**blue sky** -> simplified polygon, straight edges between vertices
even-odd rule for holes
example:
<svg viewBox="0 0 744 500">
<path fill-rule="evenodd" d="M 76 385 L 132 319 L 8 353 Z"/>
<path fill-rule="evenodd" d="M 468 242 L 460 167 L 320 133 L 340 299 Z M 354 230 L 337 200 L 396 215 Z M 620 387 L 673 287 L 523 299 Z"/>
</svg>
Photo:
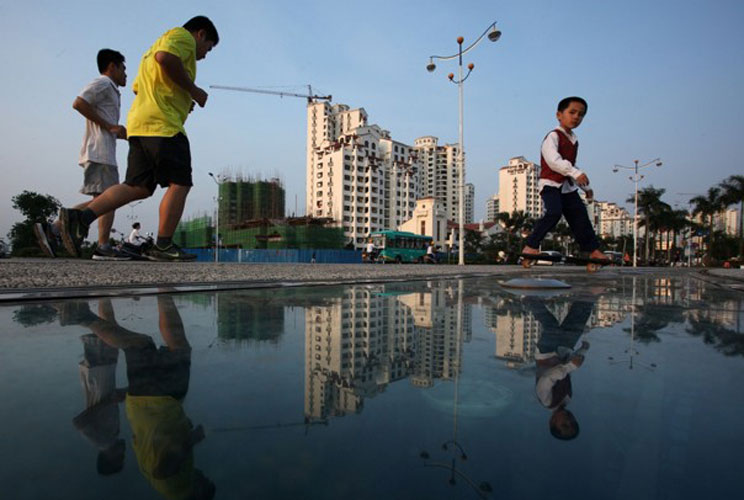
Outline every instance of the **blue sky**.
<svg viewBox="0 0 744 500">
<path fill-rule="evenodd" d="M 102 46 L 117 49 L 127 57 L 129 85 L 122 93 L 122 122 L 132 101 L 131 87 L 141 55 L 162 32 L 200 13 L 211 17 L 220 32 L 221 42 L 198 67 L 197 83 L 204 88 L 211 84 L 302 90 L 304 84 L 334 96 L 334 102 L 365 108 L 371 121 L 390 131 L 395 139 L 409 143 L 422 135 L 435 135 L 443 142 L 457 142 L 457 88 L 445 78 L 457 65 L 443 62 L 432 75 L 424 69 L 430 54 L 454 54 L 458 35 L 471 42 L 495 19 L 503 33 L 499 43 L 484 42 L 464 58 L 477 66 L 465 85 L 465 142 L 468 181 L 476 185 L 476 219 L 485 216 L 485 200 L 497 190 L 497 170 L 516 155 L 538 162 L 540 141 L 554 125 L 556 101 L 570 94 L 587 98 L 590 112 L 577 132 L 580 139 L 578 166 L 587 170 L 598 199 L 623 202 L 634 188 L 625 174 L 612 174 L 612 164 L 663 158 L 663 168 L 647 170 L 644 185 L 666 188 L 670 204 L 688 199 L 675 193 L 697 193 L 744 169 L 738 162 L 744 110 L 744 2 L 722 0 L 535 1 L 282 1 L 146 2 L 135 0 L 123 4 L 92 2 L 0 2 L 0 82 L 1 136 L 0 238 L 21 215 L 11 208 L 11 197 L 25 189 L 53 195 L 69 206 L 85 199 L 77 193 L 83 176 L 76 162 L 85 123 L 70 105 L 81 88 L 97 75 L 94 56 Z M 209 89 L 208 105 L 192 114 L 186 126 L 192 145 L 195 186 L 186 205 L 186 217 L 212 210 L 215 187 L 206 172 L 229 169 L 247 174 L 282 177 L 287 189 L 287 212 L 294 212 L 295 196 L 302 212 L 305 194 L 305 101 Z M 155 231 L 160 189 L 152 199 L 118 214 L 114 227 L 125 230 L 133 213 L 148 231 Z M 118 157 L 122 179 L 126 169 L 127 144 L 119 140 Z"/>
</svg>

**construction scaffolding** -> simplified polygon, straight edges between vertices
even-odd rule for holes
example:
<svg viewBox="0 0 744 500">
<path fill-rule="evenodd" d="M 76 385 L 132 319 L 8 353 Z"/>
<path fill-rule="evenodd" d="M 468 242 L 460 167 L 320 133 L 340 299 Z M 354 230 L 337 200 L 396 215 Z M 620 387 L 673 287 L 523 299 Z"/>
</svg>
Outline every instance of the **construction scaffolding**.
<svg viewBox="0 0 744 500">
<path fill-rule="evenodd" d="M 174 242 L 178 245 L 185 248 L 206 248 L 214 246 L 214 224 L 212 218 L 207 215 L 194 216 L 190 220 L 180 222 L 173 237 Z"/>
<path fill-rule="evenodd" d="M 300 218 L 260 219 L 249 220 L 240 224 L 220 225 L 221 248 L 263 249 L 342 249 L 345 241 L 342 227 L 333 227 L 333 220 L 328 218 L 298 217 Z M 213 248 L 215 243 L 213 220 L 205 215 L 180 223 L 174 236 L 175 243 L 185 248 Z"/>
<path fill-rule="evenodd" d="M 241 173 L 235 176 L 223 177 L 219 185 L 219 223 L 221 233 L 224 228 L 242 224 L 255 219 L 279 219 L 285 216 L 285 190 L 280 179 L 274 178 L 267 181 L 251 177 L 243 177 Z"/>
</svg>

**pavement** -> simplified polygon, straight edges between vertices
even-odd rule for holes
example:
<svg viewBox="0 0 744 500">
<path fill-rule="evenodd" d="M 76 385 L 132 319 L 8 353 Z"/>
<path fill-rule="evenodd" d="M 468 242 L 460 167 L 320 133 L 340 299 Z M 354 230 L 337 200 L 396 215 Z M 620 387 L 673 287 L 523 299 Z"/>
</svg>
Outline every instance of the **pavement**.
<svg viewBox="0 0 744 500">
<path fill-rule="evenodd" d="M 340 264 L 313 264 L 185 263 L 127 262 L 105 262 L 76 259 L 27 259 L 0 259 L 0 302 L 72 297 L 110 296 L 180 291 L 209 290 L 282 286 L 416 280 L 453 277 L 492 275 L 506 277 L 585 273 L 582 266 L 537 266 L 527 273 L 521 266 L 474 265 L 462 266 L 452 265 Z M 680 273 L 701 272 L 682 268 L 606 268 L 598 274 L 646 272 Z M 744 282 L 744 269 L 711 269 L 701 271 L 719 279 Z"/>
</svg>

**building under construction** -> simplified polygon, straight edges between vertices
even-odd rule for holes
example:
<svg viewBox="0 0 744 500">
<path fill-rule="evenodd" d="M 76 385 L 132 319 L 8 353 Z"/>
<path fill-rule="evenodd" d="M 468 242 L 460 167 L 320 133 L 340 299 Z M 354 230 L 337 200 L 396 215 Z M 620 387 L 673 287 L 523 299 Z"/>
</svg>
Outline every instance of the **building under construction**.
<svg viewBox="0 0 744 500">
<path fill-rule="evenodd" d="M 285 190 L 280 179 L 276 178 L 267 181 L 255 179 L 251 177 L 245 178 L 238 174 L 220 182 L 219 187 L 219 221 L 220 229 L 242 224 L 248 221 L 259 219 L 280 219 L 284 217 L 285 207 Z"/>
</svg>

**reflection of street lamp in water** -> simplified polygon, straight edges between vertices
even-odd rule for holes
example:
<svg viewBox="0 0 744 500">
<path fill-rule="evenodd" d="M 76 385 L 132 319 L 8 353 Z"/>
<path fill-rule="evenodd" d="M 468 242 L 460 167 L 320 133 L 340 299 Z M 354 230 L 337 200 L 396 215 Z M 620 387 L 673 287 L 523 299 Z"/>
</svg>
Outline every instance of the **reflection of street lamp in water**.
<svg viewBox="0 0 744 500">
<path fill-rule="evenodd" d="M 634 366 L 634 356 L 638 356 L 640 352 L 634 348 L 635 321 L 636 309 L 636 277 L 633 277 L 632 301 L 631 306 L 631 326 L 630 343 L 628 348 L 624 350 L 624 353 L 628 355 L 628 359 L 621 359 L 615 360 L 613 356 L 609 356 L 608 359 L 611 365 L 628 362 L 629 368 L 631 371 Z M 636 361 L 636 363 L 647 370 L 652 371 L 658 366 L 654 363 L 647 364 Z"/>
<path fill-rule="evenodd" d="M 457 460 L 466 461 L 467 456 L 462 446 L 457 440 L 457 420 L 459 377 L 461 369 L 461 353 L 463 341 L 462 337 L 464 312 L 463 291 L 463 279 L 458 280 L 457 322 L 456 359 L 454 375 L 453 416 L 453 438 L 442 443 L 441 447 L 443 451 L 452 453 L 452 459 L 448 462 L 431 461 L 429 452 L 423 449 L 419 456 L 424 462 L 425 467 L 443 468 L 450 471 L 449 484 L 456 485 L 456 476 L 464 480 L 476 493 L 481 498 L 486 498 L 488 493 L 494 491 L 489 483 L 484 481 L 477 485 L 461 470 L 457 468 Z"/>
</svg>

